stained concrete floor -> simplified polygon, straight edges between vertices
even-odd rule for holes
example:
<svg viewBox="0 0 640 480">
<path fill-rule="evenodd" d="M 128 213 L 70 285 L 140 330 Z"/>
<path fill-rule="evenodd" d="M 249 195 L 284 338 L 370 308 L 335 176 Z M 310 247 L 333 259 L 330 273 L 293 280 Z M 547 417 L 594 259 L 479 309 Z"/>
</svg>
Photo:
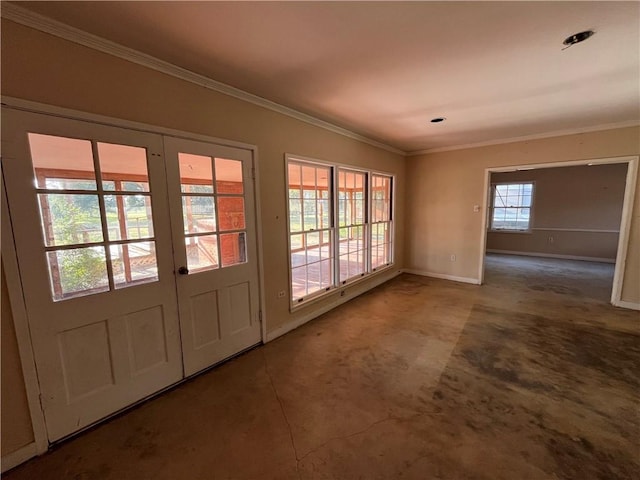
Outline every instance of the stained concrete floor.
<svg viewBox="0 0 640 480">
<path fill-rule="evenodd" d="M 491 255 L 487 260 L 486 285 L 481 287 L 404 274 L 263 347 L 258 348 L 68 442 L 6 474 L 6 480 L 35 479 L 97 480 L 102 479 L 476 479 L 597 479 L 606 480 L 640 478 L 640 420 L 639 416 L 640 314 L 607 305 L 613 270 L 612 265 Z"/>
</svg>

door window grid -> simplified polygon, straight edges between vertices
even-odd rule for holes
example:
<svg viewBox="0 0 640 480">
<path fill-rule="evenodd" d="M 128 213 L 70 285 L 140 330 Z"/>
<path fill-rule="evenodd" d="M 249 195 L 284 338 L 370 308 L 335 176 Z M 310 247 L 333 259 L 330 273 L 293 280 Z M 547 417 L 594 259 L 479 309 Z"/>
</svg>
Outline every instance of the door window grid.
<svg viewBox="0 0 640 480">
<path fill-rule="evenodd" d="M 146 148 L 105 143 L 91 140 L 28 133 L 29 140 L 46 255 L 53 301 L 58 301 L 107 291 L 158 280 L 150 195 L 148 184 Z M 130 163 L 138 163 L 144 174 L 133 177 L 126 173 L 119 173 L 113 154 Z M 124 202 L 143 205 L 145 213 L 140 217 L 133 233 L 129 223 L 134 217 L 132 208 L 127 213 L 124 208 Z M 111 171 L 103 177 L 101 166 Z M 69 168 L 70 163 L 77 168 Z"/>
<path fill-rule="evenodd" d="M 290 234 L 290 249 L 292 272 L 292 300 L 300 302 L 312 295 L 328 290 L 333 284 L 333 263 L 334 253 L 331 202 L 330 193 L 332 168 L 291 161 L 288 165 L 288 196 L 290 216 L 289 228 Z"/>
<path fill-rule="evenodd" d="M 391 176 L 373 173 L 371 181 L 371 268 L 373 272 L 379 268 L 391 264 L 392 260 L 392 179 Z"/>
<path fill-rule="evenodd" d="M 366 195 L 367 173 L 342 168 L 338 168 L 338 201 L 339 235 L 338 247 L 340 283 L 345 284 L 350 280 L 364 275 L 367 269 L 366 264 L 367 255 L 366 230 Z"/>
<path fill-rule="evenodd" d="M 533 182 L 528 182 L 524 183 L 508 183 L 492 184 L 492 194 L 493 198 L 491 212 L 491 230 L 524 231 L 530 231 L 531 212 L 533 196 Z"/>
<path fill-rule="evenodd" d="M 182 198 L 184 234 L 188 269 L 194 273 L 213 269 L 229 267 L 247 262 L 246 249 L 246 229 L 244 187 L 241 161 L 179 153 L 179 163 Z"/>
</svg>

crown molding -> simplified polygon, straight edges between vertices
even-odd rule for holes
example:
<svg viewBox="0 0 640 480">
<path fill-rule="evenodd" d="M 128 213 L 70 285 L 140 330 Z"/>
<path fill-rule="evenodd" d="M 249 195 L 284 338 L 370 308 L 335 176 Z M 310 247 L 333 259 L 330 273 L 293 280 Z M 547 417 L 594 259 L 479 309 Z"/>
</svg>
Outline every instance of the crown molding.
<svg viewBox="0 0 640 480">
<path fill-rule="evenodd" d="M 640 126 L 640 121 L 636 120 L 620 122 L 615 123 L 603 124 L 595 126 L 561 130 L 537 134 L 493 140 L 488 141 L 437 148 L 414 151 L 410 151 L 406 153 L 406 157 L 417 156 L 427 154 L 451 151 L 504 144 L 513 143 L 521 141 L 534 140 L 577 134 L 621 128 Z"/>
<path fill-rule="evenodd" d="M 2 2 L 1 11 L 2 17 L 25 26 L 44 32 L 75 43 L 137 64 L 203 87 L 282 114 L 312 125 L 399 155 L 406 155 L 406 152 L 339 126 L 231 86 L 217 81 L 149 55 L 76 28 L 7 2 Z"/>
</svg>

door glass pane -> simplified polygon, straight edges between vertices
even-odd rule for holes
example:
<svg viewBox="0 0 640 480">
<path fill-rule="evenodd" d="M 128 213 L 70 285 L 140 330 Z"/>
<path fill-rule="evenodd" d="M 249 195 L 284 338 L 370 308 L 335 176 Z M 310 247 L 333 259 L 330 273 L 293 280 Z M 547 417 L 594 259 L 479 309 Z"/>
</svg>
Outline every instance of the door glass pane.
<svg viewBox="0 0 640 480">
<path fill-rule="evenodd" d="M 44 232 L 45 246 L 57 246 L 86 243 L 101 242 L 103 238 L 99 206 L 97 195 L 72 194 L 38 194 L 41 218 L 41 223 Z"/>
<path fill-rule="evenodd" d="M 109 240 L 137 239 L 154 237 L 151 204 L 151 198 L 147 195 L 105 195 L 104 199 L 107 218 Z"/>
<path fill-rule="evenodd" d="M 29 133 L 28 137 L 37 188 L 58 189 L 96 190 L 96 184 L 91 142 L 87 140 L 83 140 L 39 134 Z"/>
<path fill-rule="evenodd" d="M 187 255 L 187 263 L 188 269 L 192 272 L 211 269 L 219 267 L 217 240 L 217 235 L 202 235 L 204 236 L 189 237 L 185 239 L 185 243 Z"/>
<path fill-rule="evenodd" d="M 214 198 L 207 196 L 189 196 L 185 195 L 182 199 L 183 207 L 183 221 L 185 233 L 193 233 L 216 232 L 216 218 L 214 204 Z"/>
<path fill-rule="evenodd" d="M 244 197 L 217 197 L 220 229 L 221 231 L 228 230 L 238 230 L 245 229 Z"/>
<path fill-rule="evenodd" d="M 225 194 L 243 194 L 243 188 L 242 161 L 217 158 L 215 158 L 215 171 L 217 192 Z"/>
<path fill-rule="evenodd" d="M 184 153 L 178 153 L 180 175 L 181 191 L 185 193 L 213 193 L 212 161 L 211 157 Z"/>
<path fill-rule="evenodd" d="M 80 248 L 47 252 L 47 256 L 49 267 L 50 281 L 54 302 L 68 298 L 93 294 L 109 290 L 106 262 L 104 247 L 96 247 Z"/>
<path fill-rule="evenodd" d="M 145 192 L 149 191 L 147 164 L 147 156 L 145 148 L 123 145 L 97 142 L 101 174 L 104 189 L 109 190 L 113 189 L 117 191 L 136 191 Z"/>
<path fill-rule="evenodd" d="M 155 242 L 136 242 L 132 243 L 119 245 L 112 245 L 110 249 L 112 261 L 114 278 L 114 283 L 116 288 L 123 288 L 135 283 L 143 283 L 158 280 L 158 272 L 155 248 Z"/>
<path fill-rule="evenodd" d="M 244 232 L 238 233 L 224 234 L 220 235 L 220 243 L 221 251 L 222 267 L 226 267 L 242 263 L 246 263 L 246 236 Z"/>
</svg>

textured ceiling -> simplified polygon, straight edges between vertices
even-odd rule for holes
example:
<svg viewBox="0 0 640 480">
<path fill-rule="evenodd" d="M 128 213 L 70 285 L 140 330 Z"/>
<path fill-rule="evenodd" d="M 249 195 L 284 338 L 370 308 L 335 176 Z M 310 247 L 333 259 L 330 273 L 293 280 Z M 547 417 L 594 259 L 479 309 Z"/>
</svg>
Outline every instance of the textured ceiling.
<svg viewBox="0 0 640 480">
<path fill-rule="evenodd" d="M 14 2 L 22 7 L 348 129 L 405 151 L 417 151 L 622 124 L 640 123 L 640 2 L 81 2 L 73 2 Z M 563 38 L 589 28 L 598 33 L 583 43 L 562 51 Z M 448 120 L 434 125 L 428 120 L 441 115 Z"/>
</svg>

